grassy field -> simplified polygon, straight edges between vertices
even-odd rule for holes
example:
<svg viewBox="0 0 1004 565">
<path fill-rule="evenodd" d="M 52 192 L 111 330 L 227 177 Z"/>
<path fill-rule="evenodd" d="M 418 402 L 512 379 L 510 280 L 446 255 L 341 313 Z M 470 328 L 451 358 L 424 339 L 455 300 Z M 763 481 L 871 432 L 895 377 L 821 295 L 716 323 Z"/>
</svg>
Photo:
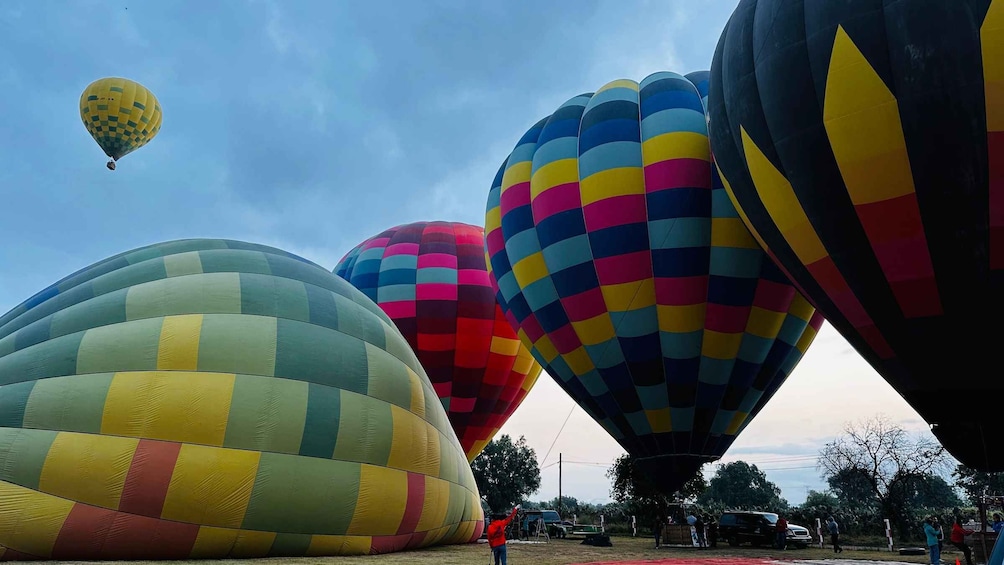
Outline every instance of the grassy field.
<svg viewBox="0 0 1004 565">
<path fill-rule="evenodd" d="M 553 540 L 549 543 L 531 544 L 511 543 L 508 547 L 508 561 L 513 565 L 563 565 L 604 561 L 674 558 L 731 557 L 766 558 L 785 560 L 802 559 L 869 560 L 898 561 L 908 563 L 929 563 L 925 556 L 904 557 L 891 552 L 846 550 L 837 557 L 830 548 L 780 551 L 745 547 L 733 548 L 720 545 L 717 549 L 676 548 L 655 550 L 651 538 L 612 537 L 613 547 L 596 547 L 581 545 L 579 540 Z M 311 564 L 334 565 L 390 564 L 419 565 L 484 565 L 489 563 L 489 549 L 485 543 L 438 547 L 415 551 L 375 556 L 311 558 L 281 558 L 233 561 L 227 563 L 245 565 L 301 565 Z M 951 553 L 946 546 L 942 559 L 951 563 L 962 554 Z M 173 564 L 210 565 L 212 561 L 171 562 Z M 136 565 L 144 563 L 169 563 L 165 562 L 132 562 Z"/>
</svg>

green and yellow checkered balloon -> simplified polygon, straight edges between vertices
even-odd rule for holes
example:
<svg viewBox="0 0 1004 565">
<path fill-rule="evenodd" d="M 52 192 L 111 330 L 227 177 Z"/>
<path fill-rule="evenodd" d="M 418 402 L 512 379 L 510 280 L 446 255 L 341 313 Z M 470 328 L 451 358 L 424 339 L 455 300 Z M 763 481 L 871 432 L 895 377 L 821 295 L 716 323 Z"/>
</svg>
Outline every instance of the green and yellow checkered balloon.
<svg viewBox="0 0 1004 565">
<path fill-rule="evenodd" d="M 145 145 L 156 136 L 160 129 L 162 118 L 162 112 L 158 101 L 154 94 L 139 83 L 124 78 L 110 77 L 100 79 L 90 84 L 81 95 L 80 104 L 81 119 L 88 131 L 101 148 L 111 159 L 108 164 L 109 169 L 115 170 L 115 161 Z"/>
</svg>

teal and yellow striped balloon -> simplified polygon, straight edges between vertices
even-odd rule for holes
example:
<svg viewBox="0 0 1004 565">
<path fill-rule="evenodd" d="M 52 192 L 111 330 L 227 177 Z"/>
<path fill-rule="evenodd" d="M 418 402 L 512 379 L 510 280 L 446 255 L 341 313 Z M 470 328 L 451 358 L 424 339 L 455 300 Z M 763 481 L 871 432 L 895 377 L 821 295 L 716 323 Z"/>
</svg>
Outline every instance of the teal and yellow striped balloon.
<svg viewBox="0 0 1004 565">
<path fill-rule="evenodd" d="M 81 95 L 79 103 L 81 118 L 88 131 L 101 148 L 111 159 L 108 163 L 108 169 L 115 170 L 115 161 L 145 145 L 155 137 L 160 130 L 163 112 L 155 95 L 141 84 L 124 78 L 110 77 L 100 79 L 90 84 Z"/>
<path fill-rule="evenodd" d="M 145 247 L 96 263 L 44 290 L 0 318 L 0 559 L 165 559 L 366 554 L 474 540 L 482 534 L 483 514 L 472 472 L 433 387 L 404 338 L 380 308 L 345 281 L 311 262 L 269 247 L 227 240 L 182 240 Z"/>
</svg>

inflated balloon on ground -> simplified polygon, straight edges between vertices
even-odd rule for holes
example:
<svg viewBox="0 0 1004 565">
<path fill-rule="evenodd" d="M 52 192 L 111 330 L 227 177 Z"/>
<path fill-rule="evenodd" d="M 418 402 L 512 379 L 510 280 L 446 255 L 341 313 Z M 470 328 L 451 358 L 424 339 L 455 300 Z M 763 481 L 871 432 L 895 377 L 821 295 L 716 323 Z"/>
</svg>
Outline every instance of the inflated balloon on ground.
<svg viewBox="0 0 1004 565">
<path fill-rule="evenodd" d="M 1004 452 L 999 447 L 999 408 L 1004 387 L 997 354 L 1004 332 L 1004 220 L 1004 4 L 1000 2 L 827 2 L 796 0 L 742 0 L 722 34 L 714 59 L 710 100 L 712 146 L 724 178 L 747 223 L 776 260 L 834 326 L 931 426 L 946 448 L 965 465 L 984 471 L 1004 471 Z"/>
<path fill-rule="evenodd" d="M 493 283 L 505 314 L 544 369 L 652 475 L 666 492 L 673 492 L 696 473 L 701 464 L 718 459 L 795 366 L 815 335 L 822 319 L 767 258 L 742 223 L 721 185 L 713 180 L 704 104 L 708 72 L 681 75 L 662 71 L 640 82 L 621 80 L 609 83 L 595 93 L 574 97 L 525 133 L 499 171 L 489 195 L 486 218 L 487 246 Z"/>
<path fill-rule="evenodd" d="M 353 248 L 336 266 L 335 273 L 349 281 L 385 310 L 414 349 L 440 397 L 469 460 L 473 460 L 517 408 L 538 378 L 542 369 L 519 340 L 498 306 L 487 272 L 482 228 L 460 223 L 440 222 L 418 222 L 389 229 Z"/>
<path fill-rule="evenodd" d="M 385 314 L 351 285 L 314 264 L 277 249 L 229 240 L 180 240 L 137 249 L 95 264 L 49 287 L 0 318 L 0 559 L 164 559 L 365 554 L 477 539 L 484 525 L 474 477 L 437 396 L 409 346 Z"/>
<path fill-rule="evenodd" d="M 111 77 L 100 79 L 90 84 L 81 95 L 79 104 L 81 120 L 92 137 L 111 160 L 107 164 L 109 169 L 114 170 L 116 161 L 150 142 L 159 132 L 162 120 L 162 110 L 155 95 L 142 85 L 129 79 Z"/>
</svg>

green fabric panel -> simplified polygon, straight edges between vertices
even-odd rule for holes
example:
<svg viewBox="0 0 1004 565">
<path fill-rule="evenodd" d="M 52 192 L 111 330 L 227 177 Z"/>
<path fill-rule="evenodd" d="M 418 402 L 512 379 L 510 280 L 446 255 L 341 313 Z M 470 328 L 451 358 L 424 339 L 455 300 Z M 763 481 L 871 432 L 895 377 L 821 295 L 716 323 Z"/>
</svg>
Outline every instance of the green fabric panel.
<svg viewBox="0 0 1004 565">
<path fill-rule="evenodd" d="M 57 283 L 56 287 L 60 293 L 64 293 L 77 286 L 93 280 L 106 274 L 127 267 L 129 263 L 120 255 L 105 260 L 75 273 L 63 280 Z"/>
<path fill-rule="evenodd" d="M 236 375 L 224 443 L 224 447 L 295 454 L 299 451 L 307 413 L 308 395 L 308 383 L 270 377 L 246 375 Z"/>
<path fill-rule="evenodd" d="M 383 400 L 409 410 L 411 405 L 411 390 L 410 379 L 406 367 L 396 358 L 385 351 L 369 344 L 365 344 L 369 370 L 369 379 L 368 392 L 370 396 Z"/>
<path fill-rule="evenodd" d="M 386 466 L 389 458 L 393 436 L 393 420 L 390 404 L 378 399 L 342 390 L 341 394 L 338 432 L 334 452 L 334 459 Z"/>
<path fill-rule="evenodd" d="M 143 283 L 166 278 L 167 274 L 162 259 L 156 259 L 120 269 L 95 279 L 90 283 L 96 296 L 117 290 L 125 289 Z"/>
<path fill-rule="evenodd" d="M 248 507 L 241 528 L 246 529 L 280 532 L 342 535 L 347 532 L 355 510 L 360 480 L 360 467 L 358 463 L 264 452 L 261 456 L 258 471 Z"/>
<path fill-rule="evenodd" d="M 278 318 L 275 370 L 275 376 L 317 383 L 366 394 L 368 387 L 368 370 L 367 359 L 363 342 L 345 334 L 307 323 Z"/>
<path fill-rule="evenodd" d="M 49 339 L 50 335 L 50 330 L 51 318 L 47 318 L 31 324 L 17 331 L 13 336 L 15 350 L 25 349 Z"/>
<path fill-rule="evenodd" d="M 420 375 L 424 374 L 424 370 L 416 355 L 404 337 L 401 335 L 396 326 L 393 323 L 383 326 L 385 336 L 383 349 L 400 360 L 414 371 Z"/>
<path fill-rule="evenodd" d="M 6 356 L 11 353 L 15 350 L 15 339 L 13 335 L 8 335 L 0 340 L 0 357 Z"/>
<path fill-rule="evenodd" d="M 227 246 L 225 240 L 213 239 L 184 239 L 154 244 L 135 250 L 128 252 L 124 255 L 128 262 L 133 264 L 153 258 L 160 258 L 170 255 L 207 249 L 225 249 Z"/>
<path fill-rule="evenodd" d="M 452 443 L 446 439 L 450 436 L 444 437 L 440 436 L 440 467 L 439 478 L 452 483 L 459 482 L 459 475 L 456 454 L 456 449 Z"/>
<path fill-rule="evenodd" d="M 78 351 L 86 333 L 83 332 L 49 340 L 26 350 L 15 352 L 0 358 L 0 385 L 27 381 L 56 376 L 72 375 L 77 372 Z"/>
<path fill-rule="evenodd" d="M 423 372 L 419 374 L 423 389 L 423 395 L 425 406 L 425 420 L 441 432 L 448 435 L 455 434 L 446 414 L 443 404 L 438 395 L 432 387 L 428 378 Z"/>
<path fill-rule="evenodd" d="M 200 252 L 200 258 L 204 272 L 208 273 L 215 272 L 226 272 L 249 273 L 270 274 L 269 266 L 265 256 L 262 252 L 228 249 L 221 249 Z"/>
<path fill-rule="evenodd" d="M 338 319 L 338 310 L 335 301 L 335 295 L 330 291 L 314 285 L 304 284 L 306 290 L 309 309 L 309 319 L 310 323 L 333 329 L 340 330 Z"/>
<path fill-rule="evenodd" d="M 276 319 L 268 317 L 225 314 L 217 314 L 204 316 L 200 338 L 198 371 L 233 373 L 263 376 L 271 376 L 275 374 L 276 360 Z"/>
<path fill-rule="evenodd" d="M 58 432 L 47 430 L 23 429 L 0 428 L 0 480 L 37 490 L 42 468 L 50 448 Z"/>
<path fill-rule="evenodd" d="M 55 337 L 66 335 L 98 327 L 120 323 L 126 321 L 126 290 L 119 290 L 99 296 L 56 312 L 51 319 L 51 335 Z"/>
<path fill-rule="evenodd" d="M 374 302 L 363 293 L 346 280 L 336 275 L 333 278 L 333 283 L 325 287 L 345 298 L 351 302 L 374 314 L 386 323 L 393 325 L 392 321 L 386 313 Z"/>
<path fill-rule="evenodd" d="M 164 257 L 164 266 L 167 277 L 175 277 L 193 274 L 200 274 L 203 272 L 199 254 L 195 251 L 189 251 Z"/>
<path fill-rule="evenodd" d="M 126 304 L 126 313 L 129 320 L 184 314 L 213 314 L 220 313 L 239 314 L 241 308 L 240 285 L 239 276 L 235 272 L 191 275 L 164 279 L 133 287 L 128 290 L 128 298 Z"/>
<path fill-rule="evenodd" d="M 101 374 L 77 375 L 39 380 L 30 396 L 24 418 L 24 427 L 32 428 L 100 434 L 105 402 L 114 373 L 99 373 Z"/>
<path fill-rule="evenodd" d="M 329 289 L 335 284 L 334 280 L 335 275 L 315 265 L 284 256 L 270 254 L 266 256 L 271 273 L 276 276 L 302 281 L 303 283 Z"/>
<path fill-rule="evenodd" d="M 241 312 L 250 315 L 267 316 L 279 318 L 286 318 L 303 321 L 309 321 L 309 309 L 305 287 L 301 282 L 272 276 L 250 273 L 240 273 L 240 288 Z"/>
<path fill-rule="evenodd" d="M 306 555 L 312 538 L 311 534 L 301 534 L 279 533 L 275 538 L 267 557 L 302 557 Z"/>
<path fill-rule="evenodd" d="M 87 330 L 84 334 L 77 357 L 76 374 L 125 371 L 156 371 L 159 342 L 163 318 L 153 318 L 144 320 L 133 321 Z"/>
<path fill-rule="evenodd" d="M 459 485 L 451 483 L 449 488 L 450 494 L 447 510 L 447 517 L 446 522 L 455 524 L 463 521 L 464 512 L 468 495 L 467 491 Z"/>
<path fill-rule="evenodd" d="M 19 428 L 24 427 L 24 419 L 26 406 L 30 395 L 35 385 L 38 381 L 27 381 L 29 382 L 17 383 L 4 386 L 0 386 L 0 428 Z"/>
<path fill-rule="evenodd" d="M 299 455 L 329 459 L 333 456 L 339 428 L 341 390 L 336 388 L 310 383 L 306 417 L 303 433 L 303 440 L 300 447 Z"/>
</svg>

